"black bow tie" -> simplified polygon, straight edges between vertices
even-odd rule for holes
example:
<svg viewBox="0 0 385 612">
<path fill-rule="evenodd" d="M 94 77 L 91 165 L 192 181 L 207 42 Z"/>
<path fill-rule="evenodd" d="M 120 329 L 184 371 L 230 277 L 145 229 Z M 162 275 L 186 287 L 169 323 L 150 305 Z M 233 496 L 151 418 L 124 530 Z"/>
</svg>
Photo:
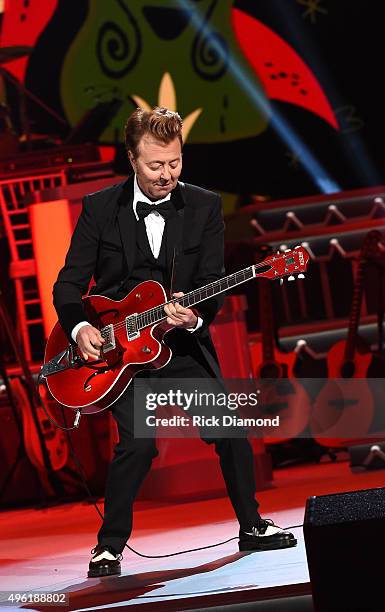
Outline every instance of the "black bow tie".
<svg viewBox="0 0 385 612">
<path fill-rule="evenodd" d="M 163 216 L 164 219 L 167 219 L 175 210 L 175 209 L 170 199 L 157 205 L 144 202 L 140 201 L 137 202 L 136 211 L 139 219 L 145 218 L 148 214 L 156 212 Z"/>
</svg>

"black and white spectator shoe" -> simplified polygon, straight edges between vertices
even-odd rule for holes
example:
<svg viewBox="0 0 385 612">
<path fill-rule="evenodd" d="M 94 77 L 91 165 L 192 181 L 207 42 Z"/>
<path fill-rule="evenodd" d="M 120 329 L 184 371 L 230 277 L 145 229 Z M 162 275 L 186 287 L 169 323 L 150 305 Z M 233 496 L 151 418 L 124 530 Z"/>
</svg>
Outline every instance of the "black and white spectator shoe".
<svg viewBox="0 0 385 612">
<path fill-rule="evenodd" d="M 246 531 L 240 530 L 239 535 L 239 551 L 262 551 L 280 549 L 296 546 L 297 542 L 293 534 L 274 524 L 273 520 L 267 519 L 260 519 L 257 525 Z"/>
<path fill-rule="evenodd" d="M 123 558 L 121 554 L 116 552 L 113 547 L 106 545 L 97 545 L 91 552 L 93 556 L 90 561 L 89 566 L 88 577 L 100 577 L 121 574 L 121 567 L 120 562 Z"/>
</svg>

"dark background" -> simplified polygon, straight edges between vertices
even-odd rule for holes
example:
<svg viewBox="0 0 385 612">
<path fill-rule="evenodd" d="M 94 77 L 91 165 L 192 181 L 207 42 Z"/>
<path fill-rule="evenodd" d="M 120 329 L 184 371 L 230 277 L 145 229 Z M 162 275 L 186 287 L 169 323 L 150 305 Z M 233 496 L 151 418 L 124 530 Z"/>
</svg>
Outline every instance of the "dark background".
<svg viewBox="0 0 385 612">
<path fill-rule="evenodd" d="M 383 76 L 385 5 L 382 1 L 346 0 L 320 0 L 313 14 L 308 0 L 235 0 L 233 6 L 258 19 L 286 41 L 301 57 L 318 79 L 336 115 L 340 127 L 339 132 L 314 114 L 300 107 L 274 100 L 269 101 L 286 119 L 315 157 L 342 190 L 383 184 L 385 170 L 383 149 L 385 96 Z M 304 169 L 301 163 L 278 137 L 270 125 L 259 137 L 221 144 L 185 144 L 183 179 L 216 190 L 233 193 L 261 194 L 273 199 L 315 194 L 320 190 Z M 76 4 L 59 1 L 55 15 L 38 39 L 26 73 L 26 85 L 44 101 L 61 114 L 58 86 L 54 81 L 59 72 L 66 49 L 86 18 L 90 5 L 86 0 L 79 0 Z M 66 137 L 70 127 L 61 125 L 32 103 L 28 103 L 28 109 L 35 131 L 50 132 Z M 117 153 L 116 169 L 119 173 L 129 171 L 121 145 Z M 12 87 L 8 86 L 10 99 L 15 99 Z"/>
</svg>

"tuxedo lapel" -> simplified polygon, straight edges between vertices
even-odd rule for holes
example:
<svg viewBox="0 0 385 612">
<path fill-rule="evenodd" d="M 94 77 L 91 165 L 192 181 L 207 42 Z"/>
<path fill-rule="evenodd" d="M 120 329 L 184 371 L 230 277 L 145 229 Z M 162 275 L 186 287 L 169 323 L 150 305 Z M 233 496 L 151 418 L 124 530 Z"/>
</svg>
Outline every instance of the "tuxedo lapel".
<svg viewBox="0 0 385 612">
<path fill-rule="evenodd" d="M 136 241 L 136 230 L 137 222 L 133 210 L 133 194 L 134 178 L 130 177 L 124 185 L 118 200 L 119 207 L 118 210 L 118 222 L 121 239 L 128 267 L 128 274 L 130 274 L 134 265 Z"/>
<path fill-rule="evenodd" d="M 148 238 L 146 227 L 144 220 L 136 221 L 136 245 L 139 250 L 150 260 L 154 258 L 150 245 Z"/>
</svg>

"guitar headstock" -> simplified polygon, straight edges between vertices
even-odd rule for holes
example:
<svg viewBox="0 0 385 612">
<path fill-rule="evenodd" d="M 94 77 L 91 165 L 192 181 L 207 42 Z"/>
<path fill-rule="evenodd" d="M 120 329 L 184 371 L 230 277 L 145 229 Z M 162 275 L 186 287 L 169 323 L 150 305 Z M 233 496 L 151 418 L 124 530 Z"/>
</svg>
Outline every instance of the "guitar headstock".
<svg viewBox="0 0 385 612">
<path fill-rule="evenodd" d="M 293 249 L 289 249 L 282 253 L 269 254 L 266 258 L 254 265 L 254 269 L 256 277 L 262 277 L 270 279 L 270 280 L 281 279 L 285 277 L 289 277 L 288 280 L 294 280 L 296 275 L 303 279 L 303 273 L 306 271 L 309 260 L 309 252 L 302 246 L 298 246 Z"/>
</svg>

